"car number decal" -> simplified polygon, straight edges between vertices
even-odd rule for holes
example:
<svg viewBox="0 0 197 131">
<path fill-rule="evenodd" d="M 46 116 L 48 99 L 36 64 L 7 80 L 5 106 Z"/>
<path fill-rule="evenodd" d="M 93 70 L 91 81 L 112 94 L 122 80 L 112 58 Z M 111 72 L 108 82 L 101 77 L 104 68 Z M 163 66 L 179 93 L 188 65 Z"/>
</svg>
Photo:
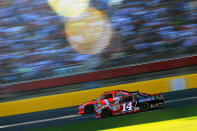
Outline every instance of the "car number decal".
<svg viewBox="0 0 197 131">
<path fill-rule="evenodd" d="M 128 102 L 130 103 L 125 103 L 121 106 L 123 106 L 123 110 L 121 111 L 125 112 L 128 111 L 132 111 L 133 109 L 132 110 L 133 106 L 132 108 L 132 102 Z"/>
</svg>

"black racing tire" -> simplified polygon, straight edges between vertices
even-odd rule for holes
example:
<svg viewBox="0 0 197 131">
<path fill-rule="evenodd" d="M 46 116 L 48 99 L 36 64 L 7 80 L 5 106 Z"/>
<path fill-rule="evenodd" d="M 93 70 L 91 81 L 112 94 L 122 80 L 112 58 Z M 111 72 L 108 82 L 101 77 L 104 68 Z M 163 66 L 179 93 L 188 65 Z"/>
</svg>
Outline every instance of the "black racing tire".
<svg viewBox="0 0 197 131">
<path fill-rule="evenodd" d="M 112 113 L 110 109 L 103 109 L 101 113 L 101 117 L 104 118 L 106 118 L 112 116 Z"/>
<path fill-rule="evenodd" d="M 149 110 L 149 104 L 146 102 L 144 102 L 140 104 L 140 110 L 141 112 L 145 112 Z"/>
<path fill-rule="evenodd" d="M 94 105 L 86 105 L 84 109 L 84 112 L 88 114 L 91 113 L 95 112 L 94 111 Z"/>
</svg>

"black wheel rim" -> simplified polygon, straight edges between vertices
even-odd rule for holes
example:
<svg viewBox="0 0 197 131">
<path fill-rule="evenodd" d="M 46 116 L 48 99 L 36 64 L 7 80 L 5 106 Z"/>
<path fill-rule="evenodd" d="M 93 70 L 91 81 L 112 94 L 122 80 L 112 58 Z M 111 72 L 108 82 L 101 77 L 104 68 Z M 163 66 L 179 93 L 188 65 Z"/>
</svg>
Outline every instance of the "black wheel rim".
<svg viewBox="0 0 197 131">
<path fill-rule="evenodd" d="M 108 117 L 110 116 L 110 111 L 108 110 L 104 110 L 102 113 L 102 117 L 105 117 L 103 118 Z"/>
<path fill-rule="evenodd" d="M 92 113 L 94 110 L 93 106 L 86 106 L 85 109 L 85 113 Z"/>
<path fill-rule="evenodd" d="M 141 111 L 143 112 L 148 111 L 148 105 L 146 104 L 142 104 L 141 107 Z"/>
</svg>

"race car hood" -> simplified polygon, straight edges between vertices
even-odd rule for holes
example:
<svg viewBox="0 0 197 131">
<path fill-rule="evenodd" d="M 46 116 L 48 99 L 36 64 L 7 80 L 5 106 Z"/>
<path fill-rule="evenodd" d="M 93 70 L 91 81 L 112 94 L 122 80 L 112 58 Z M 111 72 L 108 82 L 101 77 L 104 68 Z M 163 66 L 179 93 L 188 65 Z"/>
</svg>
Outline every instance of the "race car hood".
<svg viewBox="0 0 197 131">
<path fill-rule="evenodd" d="M 84 105 L 94 104 L 95 101 L 96 103 L 96 100 L 93 100 L 88 102 L 82 105 L 86 106 Z"/>
</svg>

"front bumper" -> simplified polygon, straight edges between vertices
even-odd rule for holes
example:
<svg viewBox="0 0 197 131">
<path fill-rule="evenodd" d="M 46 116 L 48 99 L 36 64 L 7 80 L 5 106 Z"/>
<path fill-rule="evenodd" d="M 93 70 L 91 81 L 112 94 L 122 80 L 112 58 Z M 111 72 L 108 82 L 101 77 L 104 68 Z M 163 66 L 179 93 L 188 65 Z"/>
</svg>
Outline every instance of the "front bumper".
<svg viewBox="0 0 197 131">
<path fill-rule="evenodd" d="M 78 108 L 78 114 L 83 115 L 81 114 L 85 114 L 84 107 L 83 110 L 81 106 L 79 107 Z"/>
</svg>

